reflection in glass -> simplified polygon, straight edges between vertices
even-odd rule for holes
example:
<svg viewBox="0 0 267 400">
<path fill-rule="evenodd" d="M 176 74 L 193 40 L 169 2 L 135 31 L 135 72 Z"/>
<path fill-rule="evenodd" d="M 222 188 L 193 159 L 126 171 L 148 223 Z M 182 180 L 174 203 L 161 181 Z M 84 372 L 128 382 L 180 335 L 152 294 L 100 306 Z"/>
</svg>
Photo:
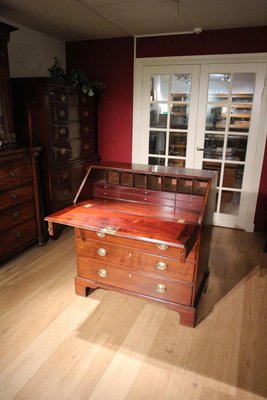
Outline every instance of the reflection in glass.
<svg viewBox="0 0 267 400">
<path fill-rule="evenodd" d="M 247 144 L 247 136 L 237 135 L 228 135 L 226 153 L 226 159 L 229 160 L 241 161 L 245 161 Z"/>
<path fill-rule="evenodd" d="M 208 106 L 207 104 L 206 124 L 206 130 L 220 131 L 224 131 L 226 126 L 227 111 L 227 107 L 223 106 L 216 106 L 209 104 Z"/>
<path fill-rule="evenodd" d="M 233 75 L 232 90 L 232 102 L 244 103 L 253 102 L 253 96 L 255 89 L 255 73 L 234 73 Z"/>
<path fill-rule="evenodd" d="M 150 127 L 155 127 L 166 128 L 167 126 L 167 104 L 161 103 L 153 103 L 152 105 L 151 103 L 150 116 Z"/>
<path fill-rule="evenodd" d="M 160 131 L 150 131 L 149 136 L 149 152 L 150 154 L 154 154 L 165 155 L 166 151 L 166 132 Z"/>
<path fill-rule="evenodd" d="M 188 127 L 189 107 L 188 105 L 182 104 L 173 104 L 171 109 L 170 122 L 170 128 L 173 129 L 187 129 Z"/>
<path fill-rule="evenodd" d="M 191 84 L 191 78 L 192 78 L 191 74 L 174 74 L 173 76 L 172 74 L 171 89 L 171 97 L 172 101 L 186 102 L 190 100 Z"/>
<path fill-rule="evenodd" d="M 151 78 L 151 82 L 150 80 L 151 85 L 150 100 L 153 101 L 167 101 L 168 99 L 168 89 L 169 75 L 152 75 Z"/>
<path fill-rule="evenodd" d="M 170 159 L 169 157 L 168 162 L 168 166 L 176 167 L 185 168 L 185 160 L 175 159 Z"/>
<path fill-rule="evenodd" d="M 185 157 L 186 155 L 187 134 L 188 133 L 174 132 L 170 132 L 169 143 L 169 153 L 167 153 L 171 156 L 180 156 Z"/>
<path fill-rule="evenodd" d="M 223 189 L 221 196 L 220 212 L 223 213 L 234 215 L 238 215 L 241 194 L 240 192 L 228 191 L 224 191 Z"/>
<path fill-rule="evenodd" d="M 214 171 L 218 173 L 217 178 L 217 185 L 218 187 L 220 182 L 221 168 L 221 163 L 217 162 L 210 162 L 205 161 L 203 164 L 202 169 L 207 170 L 209 170 Z"/>
<path fill-rule="evenodd" d="M 240 188 L 241 190 L 244 171 L 244 165 L 236 164 L 225 164 L 224 170 L 223 183 L 223 187 L 236 188 Z"/>
<path fill-rule="evenodd" d="M 231 115 L 229 131 L 237 131 L 248 132 L 249 130 L 250 119 L 251 113 L 251 106 L 246 107 L 244 106 L 239 105 L 237 106 L 231 107 Z"/>
<path fill-rule="evenodd" d="M 204 151 L 204 158 L 218 159 L 222 159 L 224 140 L 224 135 L 212 134 L 205 134 Z"/>
<path fill-rule="evenodd" d="M 227 73 L 218 73 L 214 74 L 209 74 L 209 78 L 208 97 L 208 101 L 219 102 L 224 102 L 228 100 L 229 92 L 230 90 L 231 74 Z"/>
<path fill-rule="evenodd" d="M 164 158 L 154 157 L 149 157 L 148 160 L 148 164 L 151 165 L 157 165 L 164 166 L 165 164 L 165 160 Z"/>
</svg>

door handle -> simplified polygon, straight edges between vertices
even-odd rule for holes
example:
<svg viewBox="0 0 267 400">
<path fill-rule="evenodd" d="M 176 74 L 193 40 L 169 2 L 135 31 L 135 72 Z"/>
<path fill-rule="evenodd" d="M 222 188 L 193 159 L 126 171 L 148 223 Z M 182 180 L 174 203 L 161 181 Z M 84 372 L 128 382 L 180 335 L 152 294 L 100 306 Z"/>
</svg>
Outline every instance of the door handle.
<svg viewBox="0 0 267 400">
<path fill-rule="evenodd" d="M 204 148 L 197 147 L 197 149 L 195 150 L 200 151 L 204 151 Z"/>
</svg>

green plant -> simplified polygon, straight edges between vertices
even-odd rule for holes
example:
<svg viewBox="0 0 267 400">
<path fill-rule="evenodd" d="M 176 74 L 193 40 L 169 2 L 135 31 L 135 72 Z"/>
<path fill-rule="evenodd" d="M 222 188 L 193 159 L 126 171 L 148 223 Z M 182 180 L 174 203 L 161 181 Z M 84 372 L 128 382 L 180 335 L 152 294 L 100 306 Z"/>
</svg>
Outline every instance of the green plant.
<svg viewBox="0 0 267 400">
<path fill-rule="evenodd" d="M 64 81 L 71 84 L 73 87 L 78 89 L 89 96 L 97 96 L 102 93 L 105 93 L 106 87 L 104 83 L 100 81 L 96 80 L 90 80 L 84 72 L 78 69 L 73 69 L 67 74 L 62 67 L 62 62 L 56 56 L 54 59 L 54 63 L 48 70 L 50 73 L 51 79 L 56 80 Z"/>
</svg>

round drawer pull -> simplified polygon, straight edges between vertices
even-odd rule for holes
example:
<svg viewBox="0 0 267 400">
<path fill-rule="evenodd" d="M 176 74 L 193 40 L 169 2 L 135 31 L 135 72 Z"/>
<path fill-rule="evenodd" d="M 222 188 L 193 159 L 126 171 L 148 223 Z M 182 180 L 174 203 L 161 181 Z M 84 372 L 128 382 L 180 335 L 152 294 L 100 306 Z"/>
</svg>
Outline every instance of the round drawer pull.
<svg viewBox="0 0 267 400">
<path fill-rule="evenodd" d="M 66 131 L 66 129 L 65 128 L 61 128 L 60 127 L 59 132 L 61 135 L 65 135 Z"/>
<path fill-rule="evenodd" d="M 165 285 L 163 284 L 157 284 L 155 287 L 156 291 L 159 293 L 165 293 L 165 292 L 167 289 Z"/>
<path fill-rule="evenodd" d="M 59 112 L 59 116 L 63 118 L 64 116 L 65 118 L 66 112 L 64 110 L 60 110 Z"/>
<path fill-rule="evenodd" d="M 69 173 L 68 172 L 64 172 L 62 175 L 62 179 L 66 180 L 69 179 Z"/>
<path fill-rule="evenodd" d="M 163 271 L 167 269 L 168 267 L 166 263 L 161 261 L 157 263 L 156 264 L 156 268 L 161 271 Z"/>
<path fill-rule="evenodd" d="M 105 233 L 103 232 L 96 232 L 96 235 L 101 238 L 105 237 Z"/>
<path fill-rule="evenodd" d="M 107 255 L 107 250 L 104 248 L 98 248 L 97 251 L 98 255 L 102 256 L 103 257 Z"/>
<path fill-rule="evenodd" d="M 67 96 L 63 94 L 62 94 L 60 98 L 62 102 L 65 102 L 67 100 Z"/>
<path fill-rule="evenodd" d="M 101 269 L 98 270 L 98 275 L 103 278 L 107 277 L 108 275 L 108 274 L 107 270 L 101 268 Z"/>
<path fill-rule="evenodd" d="M 17 197 L 16 193 L 12 193 L 11 196 L 11 197 L 12 200 L 16 200 L 17 198 Z"/>
<path fill-rule="evenodd" d="M 21 233 L 17 233 L 16 235 L 16 239 L 19 241 L 20 240 L 22 240 L 22 234 Z"/>
<path fill-rule="evenodd" d="M 18 212 L 14 212 L 14 217 L 16 218 L 20 217 L 20 213 L 17 211 Z"/>
<path fill-rule="evenodd" d="M 168 248 L 168 246 L 167 245 L 158 243 L 157 245 L 156 245 L 158 249 L 163 250 L 167 250 Z"/>
<path fill-rule="evenodd" d="M 15 172 L 13 171 L 11 171 L 10 174 L 10 178 L 15 179 L 16 179 L 17 176 Z"/>
</svg>

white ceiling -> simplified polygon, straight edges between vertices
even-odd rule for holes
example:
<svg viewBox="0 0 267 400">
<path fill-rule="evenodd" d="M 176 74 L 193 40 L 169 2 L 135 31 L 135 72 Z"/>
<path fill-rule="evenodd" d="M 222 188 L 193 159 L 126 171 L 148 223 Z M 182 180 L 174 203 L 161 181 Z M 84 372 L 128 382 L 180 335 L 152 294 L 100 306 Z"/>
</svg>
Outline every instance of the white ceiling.
<svg viewBox="0 0 267 400">
<path fill-rule="evenodd" d="M 197 27 L 201 27 L 205 30 L 260 26 L 267 25 L 267 0 L 22 0 L 0 0 L 0 16 L 64 41 L 70 41 L 153 34 L 181 32 L 190 31 Z"/>
</svg>

